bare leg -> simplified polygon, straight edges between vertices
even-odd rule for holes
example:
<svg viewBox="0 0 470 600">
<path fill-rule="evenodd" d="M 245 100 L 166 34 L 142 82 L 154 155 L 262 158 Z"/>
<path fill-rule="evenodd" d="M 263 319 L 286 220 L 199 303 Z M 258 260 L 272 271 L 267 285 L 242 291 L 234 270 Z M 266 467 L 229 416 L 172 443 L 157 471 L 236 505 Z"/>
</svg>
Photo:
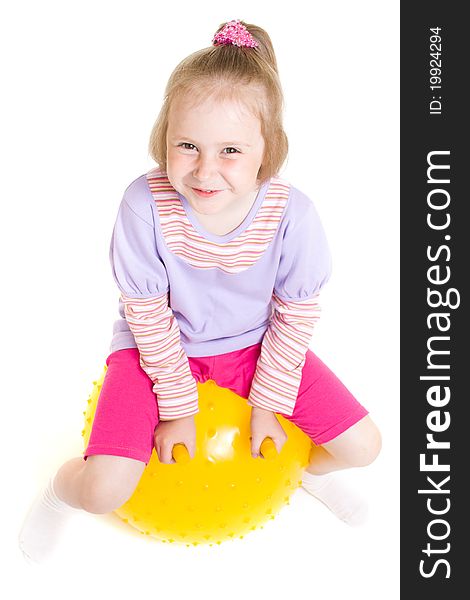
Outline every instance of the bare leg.
<svg viewBox="0 0 470 600">
<path fill-rule="evenodd" d="M 124 457 L 105 455 L 90 456 L 85 462 L 81 456 L 67 461 L 49 481 L 46 487 L 39 495 L 33 504 L 24 522 L 19 535 L 19 546 L 26 558 L 35 562 L 41 562 L 49 557 L 53 552 L 71 515 L 78 512 L 82 509 L 88 512 L 99 514 L 111 512 L 123 504 L 132 494 L 139 481 L 145 467 L 145 462 Z"/>
<path fill-rule="evenodd" d="M 380 433 L 370 417 L 368 415 L 334 439 L 321 446 L 315 446 L 312 450 L 310 463 L 306 470 L 310 473 L 317 475 L 322 475 L 330 472 L 353 467 L 366 466 L 375 460 L 381 450 L 381 438 Z"/>
<path fill-rule="evenodd" d="M 304 489 L 326 505 L 338 518 L 352 525 L 358 525 L 365 521 L 367 511 L 367 504 L 362 498 L 350 490 L 337 476 L 328 474 L 334 471 L 368 465 L 377 457 L 381 447 L 381 439 L 379 431 L 370 418 L 366 417 L 332 440 L 322 446 L 315 446 L 312 450 L 310 463 L 304 474 L 302 484 Z"/>
<path fill-rule="evenodd" d="M 85 461 L 81 458 L 74 458 L 64 464 L 58 471 L 54 479 L 54 490 L 59 499 L 74 507 L 83 509 L 88 512 L 102 514 L 111 512 L 126 502 L 135 490 L 145 468 L 145 463 L 131 458 L 109 455 L 92 455 Z"/>
<path fill-rule="evenodd" d="M 54 490 L 59 499 L 75 508 L 83 508 L 82 504 L 80 500 L 81 496 L 81 483 L 86 464 L 82 457 L 78 457 L 70 460 L 63 464 L 55 476 L 54 481 Z"/>
</svg>

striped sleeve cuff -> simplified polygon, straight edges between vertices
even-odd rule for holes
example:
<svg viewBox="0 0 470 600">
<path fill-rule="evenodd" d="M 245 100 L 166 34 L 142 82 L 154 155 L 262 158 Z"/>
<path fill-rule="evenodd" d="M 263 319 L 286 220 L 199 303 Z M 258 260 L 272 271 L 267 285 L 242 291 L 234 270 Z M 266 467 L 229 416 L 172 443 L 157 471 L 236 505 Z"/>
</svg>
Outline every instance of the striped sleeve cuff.
<svg viewBox="0 0 470 600">
<path fill-rule="evenodd" d="M 156 394 L 160 420 L 172 420 L 192 415 L 198 413 L 198 396 L 196 383 L 190 371 L 188 359 L 180 342 L 180 330 L 176 319 L 168 303 L 168 293 L 158 297 L 144 298 L 131 298 L 121 293 L 127 323 L 134 336 L 140 355 L 140 365 L 153 382 L 153 390 Z"/>
<path fill-rule="evenodd" d="M 264 336 L 260 355 L 251 388 L 248 403 L 252 406 L 291 416 L 294 410 L 302 375 L 302 371 L 314 326 L 320 315 L 320 308 L 317 295 L 305 301 L 285 301 L 273 294 L 273 304 L 274 310 L 271 322 Z"/>
</svg>

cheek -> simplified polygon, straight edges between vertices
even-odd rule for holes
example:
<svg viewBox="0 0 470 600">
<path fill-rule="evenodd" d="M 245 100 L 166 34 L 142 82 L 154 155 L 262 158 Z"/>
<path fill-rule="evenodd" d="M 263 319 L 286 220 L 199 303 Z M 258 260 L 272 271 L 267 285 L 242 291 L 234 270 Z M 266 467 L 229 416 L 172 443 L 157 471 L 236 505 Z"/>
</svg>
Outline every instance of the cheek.
<svg viewBox="0 0 470 600">
<path fill-rule="evenodd" d="M 246 178 L 254 181 L 257 180 L 258 173 L 260 168 L 262 164 L 262 158 L 252 156 L 245 166 L 245 170 Z"/>
<path fill-rule="evenodd" d="M 167 168 L 173 172 L 183 173 L 188 170 L 191 162 L 191 156 L 185 155 L 173 150 L 169 150 L 167 156 Z"/>
<path fill-rule="evenodd" d="M 221 164 L 221 171 L 228 175 L 236 174 L 240 173 L 244 171 L 246 167 L 243 166 L 243 162 L 239 160 L 233 160 L 225 159 Z"/>
<path fill-rule="evenodd" d="M 259 166 L 262 163 L 253 157 L 244 157 L 239 159 L 230 161 L 228 159 L 226 162 L 227 164 L 223 166 L 228 172 L 240 174 L 242 176 L 249 177 L 251 173 L 257 173 Z"/>
<path fill-rule="evenodd" d="M 258 161 L 254 160 L 236 160 L 232 161 L 225 161 L 230 164 L 224 165 L 224 175 L 234 179 L 238 184 L 247 185 L 251 185 L 256 179 L 258 173 L 259 167 Z"/>
</svg>

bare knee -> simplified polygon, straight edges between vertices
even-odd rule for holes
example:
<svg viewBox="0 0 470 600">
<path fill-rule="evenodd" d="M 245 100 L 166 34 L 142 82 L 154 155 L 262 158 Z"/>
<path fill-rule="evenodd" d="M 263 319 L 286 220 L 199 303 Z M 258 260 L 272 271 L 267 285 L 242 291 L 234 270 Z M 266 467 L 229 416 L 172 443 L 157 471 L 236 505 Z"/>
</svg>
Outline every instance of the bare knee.
<svg viewBox="0 0 470 600">
<path fill-rule="evenodd" d="M 359 467 L 366 466 L 372 463 L 377 457 L 381 449 L 381 435 L 378 429 L 368 415 L 351 427 L 332 441 L 324 444 L 323 448 L 342 465 L 342 468 Z"/>
<path fill-rule="evenodd" d="M 104 514 L 109 513 L 123 505 L 130 497 L 132 493 L 127 493 L 120 487 L 114 483 L 108 481 L 96 480 L 87 480 L 84 484 L 81 490 L 80 500 L 83 510 L 96 514 Z"/>
<path fill-rule="evenodd" d="M 88 512 L 98 514 L 109 513 L 123 505 L 132 495 L 141 477 L 146 463 L 129 458 L 103 455 L 95 455 L 88 457 L 81 481 L 80 500 L 83 509 Z"/>
<path fill-rule="evenodd" d="M 351 467 L 360 467 L 370 465 L 378 456 L 381 450 L 382 444 L 381 434 L 377 427 L 372 422 L 365 435 L 359 439 L 352 449 L 349 458 L 349 463 Z"/>
</svg>

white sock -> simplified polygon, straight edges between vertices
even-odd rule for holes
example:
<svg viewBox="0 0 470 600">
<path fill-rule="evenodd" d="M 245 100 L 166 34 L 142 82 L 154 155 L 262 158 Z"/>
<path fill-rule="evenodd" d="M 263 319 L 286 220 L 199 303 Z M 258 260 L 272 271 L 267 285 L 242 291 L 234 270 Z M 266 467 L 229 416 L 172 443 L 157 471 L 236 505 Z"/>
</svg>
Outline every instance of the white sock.
<svg viewBox="0 0 470 600">
<path fill-rule="evenodd" d="M 71 515 L 82 512 L 81 509 L 77 509 L 60 500 L 54 492 L 53 483 L 53 476 L 46 487 L 38 496 L 32 505 L 25 519 L 18 538 L 19 545 L 27 562 L 32 563 L 42 563 L 51 556 Z"/>
<path fill-rule="evenodd" d="M 315 475 L 305 471 L 302 478 L 302 487 L 308 492 L 319 500 L 324 504 L 341 520 L 352 526 L 361 525 L 366 521 L 367 515 L 367 503 L 360 497 L 349 489 L 339 478 L 336 474 Z"/>
</svg>

